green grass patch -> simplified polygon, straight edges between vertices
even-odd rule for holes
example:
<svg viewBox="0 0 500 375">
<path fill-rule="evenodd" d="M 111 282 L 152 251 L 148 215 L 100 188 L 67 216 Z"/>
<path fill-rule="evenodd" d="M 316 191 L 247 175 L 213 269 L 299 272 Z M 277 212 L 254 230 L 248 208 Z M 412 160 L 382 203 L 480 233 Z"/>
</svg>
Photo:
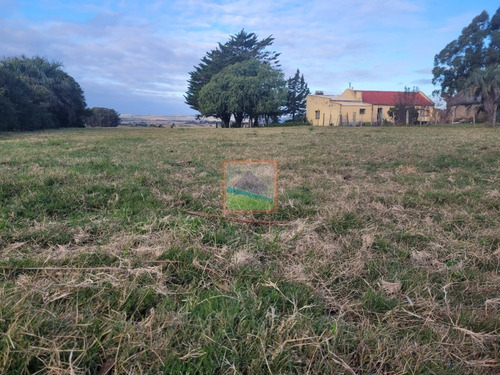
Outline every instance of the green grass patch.
<svg viewBox="0 0 500 375">
<path fill-rule="evenodd" d="M 226 209 L 231 210 L 272 210 L 274 206 L 273 202 L 268 200 L 254 197 L 251 197 L 233 193 L 226 193 Z"/>
</svg>

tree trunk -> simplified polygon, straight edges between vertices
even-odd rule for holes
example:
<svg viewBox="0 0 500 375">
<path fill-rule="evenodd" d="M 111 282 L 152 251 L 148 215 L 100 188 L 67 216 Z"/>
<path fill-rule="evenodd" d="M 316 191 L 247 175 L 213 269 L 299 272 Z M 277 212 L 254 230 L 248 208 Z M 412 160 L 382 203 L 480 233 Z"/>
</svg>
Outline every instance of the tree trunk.
<svg viewBox="0 0 500 375">
<path fill-rule="evenodd" d="M 235 127 L 237 127 L 241 128 L 244 115 L 242 112 L 239 112 L 235 114 Z"/>
<path fill-rule="evenodd" d="M 493 128 L 496 124 L 496 113 L 497 115 L 498 105 L 496 104 L 494 104 L 493 109 L 492 124 Z"/>
<path fill-rule="evenodd" d="M 224 128 L 229 128 L 231 115 L 230 114 L 228 115 L 223 115 L 219 118 L 221 119 L 222 123 L 221 127 Z"/>
<path fill-rule="evenodd" d="M 258 117 L 259 119 L 258 115 L 257 115 L 254 120 L 253 122 L 253 126 L 256 127 L 258 127 L 259 126 Z"/>
</svg>

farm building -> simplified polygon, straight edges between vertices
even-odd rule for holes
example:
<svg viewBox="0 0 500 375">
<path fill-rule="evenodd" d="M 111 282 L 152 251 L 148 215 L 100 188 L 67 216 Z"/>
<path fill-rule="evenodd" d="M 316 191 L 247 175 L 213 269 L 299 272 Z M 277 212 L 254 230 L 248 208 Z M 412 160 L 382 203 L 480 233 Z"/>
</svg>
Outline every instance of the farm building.
<svg viewBox="0 0 500 375">
<path fill-rule="evenodd" d="M 446 121 L 451 123 L 460 122 L 474 122 L 477 120 L 484 121 L 486 120 L 481 96 L 476 96 L 466 92 L 467 91 L 463 91 L 447 100 L 447 104 Z"/>
<path fill-rule="evenodd" d="M 325 95 L 321 93 L 307 96 L 306 112 L 307 120 L 312 124 L 316 126 L 341 125 L 354 125 L 366 123 L 375 124 L 381 124 L 385 121 L 393 122 L 393 120 L 388 113 L 389 109 L 397 104 L 403 104 L 415 106 L 419 113 L 418 121 L 425 122 L 429 122 L 433 118 L 434 112 L 434 104 L 426 95 L 421 92 L 373 91 L 347 89 L 340 95 Z"/>
</svg>

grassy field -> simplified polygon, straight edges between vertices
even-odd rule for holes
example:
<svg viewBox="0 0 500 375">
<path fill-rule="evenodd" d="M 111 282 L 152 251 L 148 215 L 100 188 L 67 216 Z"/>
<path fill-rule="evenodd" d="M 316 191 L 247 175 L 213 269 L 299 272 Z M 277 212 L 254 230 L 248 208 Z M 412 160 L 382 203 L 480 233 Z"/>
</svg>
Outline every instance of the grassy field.
<svg viewBox="0 0 500 375">
<path fill-rule="evenodd" d="M 226 209 L 231 210 L 265 210 L 269 211 L 273 209 L 274 205 L 273 201 L 237 194 L 231 193 L 226 193 Z"/>
<path fill-rule="evenodd" d="M 500 129 L 479 126 L 458 127 L 207 129 L 89 129 L 0 134 L 0 374 L 112 374 L 499 374 L 500 364 Z M 279 210 L 276 214 L 255 216 L 256 220 L 289 221 L 287 226 L 258 226 L 187 215 L 183 210 L 221 213 L 222 162 L 226 159 L 264 159 L 279 160 Z"/>
</svg>

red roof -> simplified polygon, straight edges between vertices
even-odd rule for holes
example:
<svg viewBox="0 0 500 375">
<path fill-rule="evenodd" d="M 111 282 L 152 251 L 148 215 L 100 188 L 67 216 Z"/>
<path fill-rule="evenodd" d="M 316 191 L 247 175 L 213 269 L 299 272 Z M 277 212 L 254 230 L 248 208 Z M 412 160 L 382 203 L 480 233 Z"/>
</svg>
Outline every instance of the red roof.
<svg viewBox="0 0 500 375">
<path fill-rule="evenodd" d="M 420 92 L 407 92 L 407 93 L 399 91 L 375 91 L 355 90 L 356 93 L 360 92 L 362 95 L 362 101 L 367 103 L 379 105 L 394 105 L 403 102 L 403 95 L 408 95 L 408 101 L 414 105 L 423 106 L 433 106 L 434 104 L 430 99 Z"/>
</svg>

